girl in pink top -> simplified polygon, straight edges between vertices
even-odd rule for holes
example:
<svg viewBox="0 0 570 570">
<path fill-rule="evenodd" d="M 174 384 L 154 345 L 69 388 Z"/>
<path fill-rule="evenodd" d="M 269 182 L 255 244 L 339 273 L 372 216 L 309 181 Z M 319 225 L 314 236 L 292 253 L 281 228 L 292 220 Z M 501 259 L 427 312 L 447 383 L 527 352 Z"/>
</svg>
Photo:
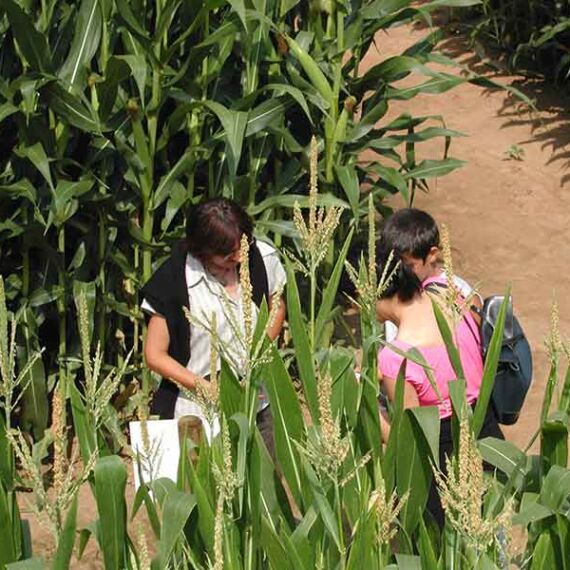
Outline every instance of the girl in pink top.
<svg viewBox="0 0 570 570">
<path fill-rule="evenodd" d="M 428 278 L 422 284 L 413 270 L 396 255 L 392 257 L 381 253 L 378 260 L 379 272 L 385 270 L 384 265 L 390 262 L 386 275 L 394 274 L 376 302 L 377 317 L 382 321 L 389 320 L 397 325 L 398 333 L 394 341 L 379 351 L 378 368 L 383 390 L 391 401 L 395 398 L 396 382 L 402 362 L 406 359 L 404 393 L 404 407 L 425 406 L 438 406 L 440 421 L 439 468 L 445 471 L 445 457 L 453 454 L 453 442 L 451 426 L 451 403 L 449 393 L 449 382 L 458 378 L 452 366 L 434 314 L 431 293 L 426 292 L 425 286 L 432 285 L 433 295 L 438 295 L 437 289 L 448 285 L 442 276 Z M 455 327 L 454 336 L 466 381 L 466 392 L 468 403 L 474 407 L 479 395 L 483 372 L 480 337 L 477 323 L 472 313 L 468 309 Z M 439 526 L 443 527 L 444 517 L 438 493 L 433 482 L 429 494 L 427 507 Z M 479 438 L 490 436 L 503 438 L 492 407 L 490 405 Z M 434 389 L 424 368 L 400 354 L 413 348 L 420 352 L 429 367 L 441 398 Z M 387 418 L 381 416 L 382 439 L 387 440 L 390 427 Z"/>
<path fill-rule="evenodd" d="M 407 384 L 413 388 L 420 406 L 438 406 L 440 418 L 449 418 L 452 414 L 451 404 L 449 396 L 448 383 L 457 378 L 438 330 L 434 329 L 432 337 L 424 346 L 419 343 L 413 343 L 414 337 L 413 331 L 401 331 L 403 323 L 400 323 L 400 332 L 394 341 L 380 351 L 378 361 L 379 373 L 383 379 L 385 385 L 397 378 L 404 356 L 390 347 L 392 346 L 405 353 L 413 347 L 419 351 L 431 369 L 441 400 L 429 381 L 427 373 L 422 366 L 410 360 L 406 362 L 405 379 Z M 459 352 L 462 366 L 466 379 L 466 394 L 468 403 L 472 405 L 477 401 L 482 378 L 483 365 L 478 325 L 469 310 L 455 328 L 455 342 Z M 429 284 L 448 286 L 444 277 L 430 278 L 422 284 L 424 288 Z M 422 297 L 431 303 L 428 295 L 418 293 L 418 299 L 411 303 L 421 305 L 425 302 Z M 429 312 L 419 310 L 419 314 L 433 324 L 433 319 Z M 414 396 L 410 393 L 407 400 L 412 400 Z M 382 299 L 378 304 L 383 307 Z M 405 314 L 410 318 L 410 311 Z"/>
</svg>

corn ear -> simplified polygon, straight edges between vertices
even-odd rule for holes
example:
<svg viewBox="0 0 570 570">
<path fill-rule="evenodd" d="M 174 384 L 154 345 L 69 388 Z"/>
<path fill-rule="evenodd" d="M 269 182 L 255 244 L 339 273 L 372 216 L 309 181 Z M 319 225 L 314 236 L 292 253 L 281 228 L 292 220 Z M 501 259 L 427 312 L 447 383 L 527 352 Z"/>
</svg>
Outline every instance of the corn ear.
<svg viewBox="0 0 570 570">
<path fill-rule="evenodd" d="M 333 106 L 333 91 L 326 77 L 317 64 L 308 53 L 303 50 L 295 40 L 288 36 L 285 36 L 289 47 L 290 52 L 299 62 L 313 85 L 329 105 Z"/>
</svg>

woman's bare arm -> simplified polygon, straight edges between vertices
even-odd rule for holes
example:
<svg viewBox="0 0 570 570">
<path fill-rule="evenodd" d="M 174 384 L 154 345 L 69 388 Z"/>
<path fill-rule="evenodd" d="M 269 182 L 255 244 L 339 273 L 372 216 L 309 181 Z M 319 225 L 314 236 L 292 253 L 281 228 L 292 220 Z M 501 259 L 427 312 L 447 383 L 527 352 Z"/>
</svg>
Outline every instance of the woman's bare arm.
<svg viewBox="0 0 570 570">
<path fill-rule="evenodd" d="M 275 300 L 271 297 L 269 304 L 269 311 L 271 311 L 272 305 L 274 302 L 279 303 L 279 307 L 277 308 L 275 317 L 273 321 L 267 330 L 267 335 L 271 340 L 275 340 L 278 336 L 281 331 L 285 319 L 286 313 L 286 307 L 284 298 L 282 296 Z"/>
<path fill-rule="evenodd" d="M 170 356 L 168 352 L 170 340 L 166 319 L 159 315 L 153 315 L 148 325 L 147 332 L 144 344 L 144 355 L 147 366 L 155 372 L 189 389 L 194 390 L 201 378 L 189 370 Z"/>
</svg>

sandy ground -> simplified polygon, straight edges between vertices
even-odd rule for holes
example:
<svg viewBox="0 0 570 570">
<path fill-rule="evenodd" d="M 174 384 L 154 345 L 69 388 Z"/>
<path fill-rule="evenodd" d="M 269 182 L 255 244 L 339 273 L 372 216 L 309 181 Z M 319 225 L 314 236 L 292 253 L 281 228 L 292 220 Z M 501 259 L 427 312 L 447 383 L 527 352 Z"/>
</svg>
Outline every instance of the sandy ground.
<svg viewBox="0 0 570 570">
<path fill-rule="evenodd" d="M 446 223 L 451 231 L 456 273 L 479 287 L 483 294 L 500 293 L 511 283 L 517 313 L 532 345 L 535 359 L 535 379 L 519 423 L 506 431 L 509 438 L 520 446 L 525 445 L 536 428 L 549 362 L 542 342 L 549 329 L 551 303 L 555 300 L 560 307 L 560 324 L 562 333 L 570 336 L 570 298 L 567 294 L 570 283 L 566 268 L 570 266 L 570 248 L 566 241 L 570 235 L 570 121 L 568 101 L 553 89 L 531 84 L 515 77 L 503 76 L 498 80 L 519 87 L 530 97 L 536 98 L 537 114 L 531 115 L 506 91 L 489 91 L 466 83 L 443 96 L 420 96 L 410 101 L 392 103 L 390 117 L 405 111 L 415 115 L 443 115 L 448 127 L 463 132 L 467 137 L 454 140 L 450 155 L 468 162 L 463 168 L 432 183 L 429 194 L 418 193 L 414 204 L 431 212 L 440 223 Z M 363 62 L 363 70 L 389 55 L 397 54 L 426 34 L 426 30 L 405 27 L 378 37 L 377 48 L 373 48 Z M 465 51 L 465 47 L 457 37 L 444 42 L 443 51 L 481 73 L 490 71 Z M 96 519 L 96 510 L 89 487 L 85 485 L 81 491 L 79 528 Z M 36 524 L 32 524 L 34 552 L 50 557 L 53 551 L 49 534 Z M 82 560 L 72 562 L 75 568 L 103 568 L 103 562 L 93 539 Z M 420 145 L 427 157 L 441 154 L 443 145 L 439 141 L 436 145 Z M 519 145 L 525 153 L 520 161 L 509 159 L 506 153 L 513 145 Z M 131 506 L 134 494 L 131 476 L 127 490 L 128 502 Z M 394 206 L 404 206 L 403 200 L 397 199 Z M 132 537 L 136 535 L 134 523 Z"/>
<path fill-rule="evenodd" d="M 495 73 L 470 53 L 462 39 L 451 36 L 439 49 L 463 65 L 519 89 L 536 102 L 537 112 L 532 113 L 507 91 L 490 91 L 471 84 L 460 85 L 443 96 L 421 95 L 409 101 L 392 103 L 390 117 L 406 111 L 414 116 L 443 115 L 447 127 L 465 133 L 466 137 L 453 139 L 449 155 L 467 162 L 462 168 L 431 183 L 429 193 L 418 192 L 413 205 L 427 210 L 440 222 L 448 225 L 451 235 L 455 272 L 479 288 L 483 295 L 503 292 L 511 284 L 515 310 L 532 346 L 535 363 L 535 377 L 518 424 L 505 429 L 507 436 L 519 446 L 525 446 L 537 426 L 544 388 L 549 369 L 549 361 L 543 342 L 549 329 L 552 302 L 558 303 L 562 336 L 570 337 L 570 277 L 566 270 L 570 263 L 570 248 L 567 243 L 570 233 L 570 101 L 553 88 L 519 78 Z M 378 38 L 377 46 L 382 57 L 400 53 L 427 33 L 426 29 L 403 27 Z M 418 145 L 420 157 L 441 158 L 443 143 Z M 378 61 L 378 52 L 371 48 L 363 64 L 364 69 Z M 508 152 L 514 145 L 520 146 L 523 153 L 522 160 L 509 159 Z M 403 198 L 393 201 L 396 208 L 404 205 Z"/>
</svg>

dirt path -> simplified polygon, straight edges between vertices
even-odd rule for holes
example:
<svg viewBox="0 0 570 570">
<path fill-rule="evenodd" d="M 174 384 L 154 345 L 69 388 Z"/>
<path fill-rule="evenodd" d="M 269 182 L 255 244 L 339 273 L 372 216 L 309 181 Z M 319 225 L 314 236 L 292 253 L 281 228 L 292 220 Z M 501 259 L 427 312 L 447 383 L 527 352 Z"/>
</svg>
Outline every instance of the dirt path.
<svg viewBox="0 0 570 570">
<path fill-rule="evenodd" d="M 559 304 L 561 333 L 570 337 L 570 277 L 567 269 L 570 265 L 570 166 L 570 101 L 554 90 L 526 83 L 520 78 L 505 76 L 497 80 L 521 88 L 530 98 L 535 98 L 539 114 L 533 117 L 506 91 L 488 91 L 470 84 L 462 85 L 441 96 L 423 95 L 411 100 L 392 104 L 390 114 L 396 116 L 403 112 L 419 115 L 443 115 L 447 127 L 469 135 L 452 141 L 450 156 L 468 161 L 463 168 L 432 183 L 430 194 L 419 193 L 413 205 L 430 211 L 439 222 L 448 224 L 451 233 L 456 273 L 478 286 L 483 294 L 502 293 L 511 282 L 515 308 L 531 343 L 535 359 L 535 380 L 518 424 L 506 430 L 508 437 L 519 445 L 525 445 L 536 427 L 549 365 L 543 341 L 549 329 L 552 300 Z M 404 27 L 377 38 L 382 59 L 388 54 L 398 54 L 425 35 L 427 30 Z M 479 64 L 459 38 L 451 38 L 443 44 L 443 51 L 465 65 L 476 66 L 479 73 L 489 73 L 491 69 Z M 516 144 L 524 153 L 521 160 L 508 159 L 507 152 Z M 369 67 L 380 60 L 372 48 L 363 64 Z M 442 148 L 422 145 L 433 156 Z M 404 205 L 401 199 L 393 204 L 399 207 Z"/>
</svg>

